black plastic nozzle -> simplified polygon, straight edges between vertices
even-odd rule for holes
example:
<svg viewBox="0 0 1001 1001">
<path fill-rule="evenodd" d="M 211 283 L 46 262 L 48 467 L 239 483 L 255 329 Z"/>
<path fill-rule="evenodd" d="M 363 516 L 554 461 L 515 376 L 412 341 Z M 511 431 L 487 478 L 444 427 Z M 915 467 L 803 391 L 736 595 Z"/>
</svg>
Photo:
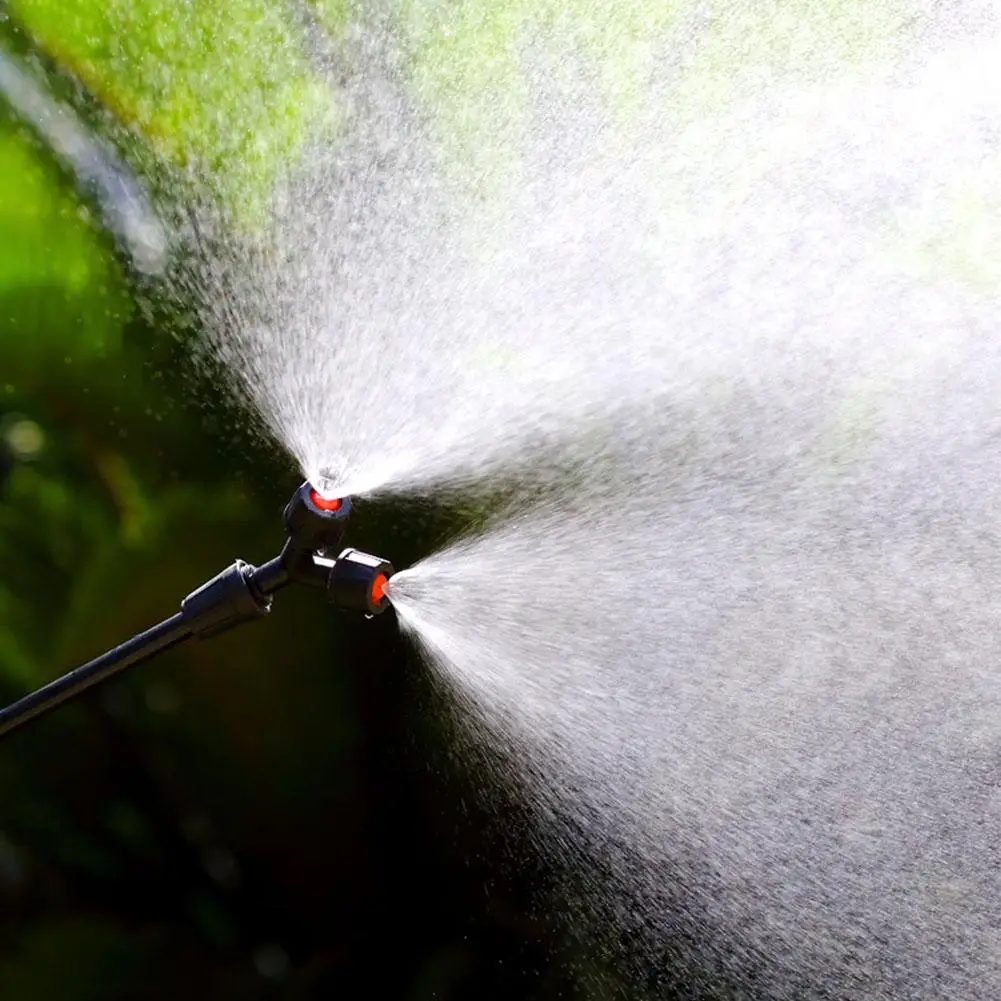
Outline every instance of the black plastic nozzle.
<svg viewBox="0 0 1001 1001">
<path fill-rule="evenodd" d="M 288 539 L 280 557 L 254 572 L 254 580 L 265 594 L 288 582 L 299 582 L 324 587 L 335 606 L 371 616 L 383 612 L 389 604 L 386 588 L 394 569 L 387 560 L 352 548 L 340 549 L 351 508 L 350 499 L 325 499 L 309 482 L 305 482 L 297 490 L 283 512 Z"/>
<path fill-rule="evenodd" d="M 182 601 L 180 612 L 0 711 L 0 736 L 113 675 L 191 637 L 207 638 L 269 613 L 273 593 L 297 581 L 324 588 L 335 606 L 370 616 L 381 613 L 389 606 L 387 586 L 394 569 L 387 560 L 349 548 L 341 549 L 352 504 L 348 498 L 326 498 L 307 481 L 298 488 L 283 511 L 287 538 L 280 555 L 257 568 L 239 560 L 192 592 Z"/>
<path fill-rule="evenodd" d="M 335 606 L 372 615 L 384 611 L 388 604 L 385 588 L 394 569 L 387 560 L 352 549 L 341 549 L 352 506 L 349 498 L 324 498 L 308 481 L 301 484 L 285 507 L 283 516 L 288 538 L 280 556 L 253 572 L 251 580 L 261 594 L 267 595 L 290 583 L 297 582 L 325 588 Z"/>
<path fill-rule="evenodd" d="M 382 558 L 349 548 L 344 550 L 333 563 L 328 575 L 327 590 L 331 601 L 338 607 L 373 615 L 383 612 L 389 605 L 387 590 L 389 579 L 394 572 L 392 565 Z"/>
<path fill-rule="evenodd" d="M 290 544 L 299 552 L 315 552 L 324 553 L 340 551 L 352 507 L 350 498 L 325 498 L 307 481 L 300 485 L 284 509 L 283 517 Z"/>
</svg>

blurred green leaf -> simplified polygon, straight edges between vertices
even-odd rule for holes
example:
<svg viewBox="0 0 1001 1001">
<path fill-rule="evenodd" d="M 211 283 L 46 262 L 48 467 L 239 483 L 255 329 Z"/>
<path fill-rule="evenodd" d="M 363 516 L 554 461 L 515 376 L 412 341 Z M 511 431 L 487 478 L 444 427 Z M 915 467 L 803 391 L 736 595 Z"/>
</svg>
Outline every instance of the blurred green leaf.
<svg viewBox="0 0 1001 1001">
<path fill-rule="evenodd" d="M 51 382 L 53 374 L 69 365 L 109 359 L 121 346 L 122 328 L 132 309 L 121 275 L 109 253 L 107 243 L 93 228 L 87 210 L 78 197 L 63 187 L 52 161 L 31 144 L 23 130 L 0 117 L 0 278 L 0 351 L 4 381 L 21 388 L 42 378 Z"/>
<path fill-rule="evenodd" d="M 309 69 L 300 43 L 279 5 L 262 0 L 68 0 L 11 0 L 12 12 L 44 51 L 73 72 L 120 122 L 145 137 L 160 154 L 179 166 L 193 169 L 234 209 L 249 211 L 265 196 L 275 173 L 286 168 L 312 129 L 336 122 L 330 94 Z"/>
<path fill-rule="evenodd" d="M 344 29 L 352 12 L 352 0 L 313 0 L 312 6 L 315 11 L 319 21 L 327 32 L 333 36 L 340 36 Z"/>
<path fill-rule="evenodd" d="M 482 0 L 460 0 L 449 5 L 410 0 L 401 6 L 400 22 L 410 45 L 413 86 L 438 127 L 439 137 L 468 179 L 485 191 L 507 190 L 507 183 L 517 178 L 526 130 L 532 127 L 531 73 L 544 71 L 554 87 L 574 68 L 596 83 L 591 96 L 619 116 L 622 123 L 633 123 L 646 113 L 675 115 L 681 125 L 725 112 L 758 87 L 813 80 L 866 65 L 882 65 L 899 50 L 909 31 L 908 9 L 898 0 L 861 5 L 850 0 L 771 0 L 757 4 L 696 4 L 689 0 Z M 660 68 L 664 47 L 684 31 L 694 33 L 689 48 L 692 58 L 668 85 L 654 88 L 650 84 Z"/>
</svg>

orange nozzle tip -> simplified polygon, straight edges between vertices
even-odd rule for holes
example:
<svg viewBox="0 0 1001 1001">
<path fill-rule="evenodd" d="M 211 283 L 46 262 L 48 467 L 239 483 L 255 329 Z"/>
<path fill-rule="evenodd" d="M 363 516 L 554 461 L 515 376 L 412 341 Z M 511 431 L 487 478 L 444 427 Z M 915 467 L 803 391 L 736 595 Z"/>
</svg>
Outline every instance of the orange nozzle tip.
<svg viewBox="0 0 1001 1001">
<path fill-rule="evenodd" d="M 333 512 L 339 510 L 343 502 L 341 498 L 325 498 L 313 487 L 309 493 L 309 498 L 313 505 L 322 511 Z"/>
<path fill-rule="evenodd" d="M 373 582 L 371 592 L 372 600 L 374 604 L 379 604 L 385 600 L 387 596 L 388 578 L 386 574 L 381 573 L 376 576 Z"/>
</svg>

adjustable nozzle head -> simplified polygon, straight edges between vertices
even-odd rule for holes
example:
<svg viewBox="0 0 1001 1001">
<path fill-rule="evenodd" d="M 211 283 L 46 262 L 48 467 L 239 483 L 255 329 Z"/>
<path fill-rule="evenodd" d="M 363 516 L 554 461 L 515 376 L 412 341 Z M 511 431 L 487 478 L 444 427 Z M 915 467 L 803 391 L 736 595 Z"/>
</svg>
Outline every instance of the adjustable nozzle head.
<svg viewBox="0 0 1001 1001">
<path fill-rule="evenodd" d="M 270 594 L 274 589 L 294 581 L 324 587 L 335 606 L 372 615 L 379 614 L 388 607 L 387 584 L 394 571 L 389 561 L 354 549 L 341 549 L 351 509 L 350 498 L 326 498 L 307 481 L 298 488 L 284 510 L 284 523 L 289 537 L 280 556 L 255 572 L 254 583 L 263 594 Z"/>
<path fill-rule="evenodd" d="M 351 502 L 349 498 L 325 498 L 307 481 L 299 487 L 285 508 L 283 517 L 290 543 L 297 553 L 323 553 L 339 551 L 342 545 L 348 518 L 351 512 Z"/>
<path fill-rule="evenodd" d="M 344 550 L 331 566 L 327 582 L 328 595 L 336 606 L 361 612 L 368 615 L 374 615 L 385 611 L 389 604 L 387 590 L 389 579 L 394 572 L 392 565 L 382 558 L 349 548 Z"/>
</svg>

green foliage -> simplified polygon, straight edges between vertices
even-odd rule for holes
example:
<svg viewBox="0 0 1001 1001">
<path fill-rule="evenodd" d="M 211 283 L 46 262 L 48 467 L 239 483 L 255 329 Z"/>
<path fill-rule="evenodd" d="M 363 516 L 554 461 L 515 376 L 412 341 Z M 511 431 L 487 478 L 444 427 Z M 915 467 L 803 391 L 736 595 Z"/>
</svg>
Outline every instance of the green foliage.
<svg viewBox="0 0 1001 1001">
<path fill-rule="evenodd" d="M 8 305 L 0 315 L 0 332 L 3 338 L 3 384 L 26 391 L 42 383 L 78 382 L 80 377 L 73 365 L 84 365 L 91 374 L 98 364 L 115 356 L 120 349 L 122 331 L 132 308 L 119 268 L 109 254 L 106 240 L 95 231 L 88 208 L 64 184 L 50 157 L 31 143 L 25 130 L 0 118 L 0 234 L 0 300 Z"/>
<path fill-rule="evenodd" d="M 245 210 L 265 197 L 274 174 L 292 159 L 310 130 L 331 114 L 329 94 L 308 68 L 299 41 L 278 6 L 265 0 L 60 0 L 11 0 L 12 11 L 40 48 L 73 73 L 125 125 L 141 134 L 161 156 L 214 182 L 219 196 L 233 208 Z"/>
<path fill-rule="evenodd" d="M 687 0 L 500 0 L 461 0 L 451 5 L 408 0 L 400 17 L 411 46 L 414 87 L 440 128 L 440 138 L 467 175 L 485 192 L 496 192 L 518 178 L 520 150 L 532 112 L 529 91 L 530 60 L 542 65 L 552 82 L 576 70 L 596 81 L 595 95 L 628 127 L 647 114 L 671 113 L 681 126 L 727 110 L 757 85 L 816 80 L 851 67 L 882 66 L 898 51 L 908 32 L 905 6 L 896 0 L 864 5 L 847 0 L 771 0 L 763 4 L 712 3 L 706 6 Z M 654 88 L 665 46 L 683 36 L 701 17 L 706 20 L 683 70 Z"/>
<path fill-rule="evenodd" d="M 337 38 L 341 37 L 344 29 L 352 12 L 352 0 L 314 0 L 312 6 L 318 21 L 331 36 Z"/>
</svg>

